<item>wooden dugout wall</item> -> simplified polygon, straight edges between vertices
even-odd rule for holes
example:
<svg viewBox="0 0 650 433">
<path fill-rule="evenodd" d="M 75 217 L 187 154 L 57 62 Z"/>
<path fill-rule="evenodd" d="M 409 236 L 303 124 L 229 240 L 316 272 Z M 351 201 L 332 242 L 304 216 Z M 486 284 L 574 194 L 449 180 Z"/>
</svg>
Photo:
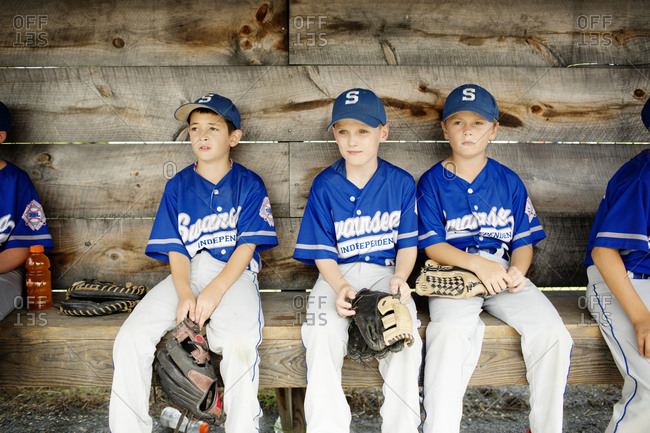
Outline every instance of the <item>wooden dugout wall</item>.
<svg viewBox="0 0 650 433">
<path fill-rule="evenodd" d="M 386 104 L 391 142 L 381 146 L 380 156 L 409 171 L 416 178 L 449 152 L 438 123 L 446 95 L 456 86 L 470 82 L 484 86 L 498 98 L 501 117 L 498 141 L 488 148 L 489 155 L 515 170 L 523 178 L 548 236 L 539 246 L 529 275 L 539 286 L 579 286 L 587 283 L 582 263 L 591 224 L 608 180 L 618 167 L 645 147 L 650 137 L 640 121 L 640 111 L 650 89 L 650 14 L 645 1 L 526 0 L 519 2 L 476 1 L 360 2 L 294 0 L 198 2 L 105 0 L 50 2 L 8 0 L 0 13 L 0 99 L 10 108 L 15 122 L 7 144 L 0 145 L 0 156 L 28 171 L 44 203 L 55 245 L 51 257 L 55 287 L 63 288 L 85 276 L 114 281 L 136 280 L 152 286 L 169 273 L 167 265 L 144 257 L 144 250 L 165 183 L 168 177 L 194 160 L 183 125 L 171 118 L 175 108 L 212 90 L 234 99 L 243 116 L 244 143 L 233 150 L 233 158 L 262 175 L 269 191 L 281 246 L 263 253 L 265 265 L 259 277 L 263 289 L 302 290 L 313 285 L 315 270 L 292 260 L 293 247 L 311 182 L 316 174 L 339 157 L 326 129 L 334 97 L 350 87 L 368 87 Z"/>
</svg>

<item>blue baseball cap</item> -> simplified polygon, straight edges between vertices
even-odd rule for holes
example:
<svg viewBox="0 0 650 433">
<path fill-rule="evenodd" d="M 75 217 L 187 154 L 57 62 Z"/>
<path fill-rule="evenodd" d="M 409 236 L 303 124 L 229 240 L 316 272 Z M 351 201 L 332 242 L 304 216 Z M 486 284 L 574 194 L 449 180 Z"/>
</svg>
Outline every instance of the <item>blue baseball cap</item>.
<svg viewBox="0 0 650 433">
<path fill-rule="evenodd" d="M 201 108 L 206 108 L 216 113 L 225 119 L 230 121 L 235 125 L 236 129 L 241 129 L 241 117 L 239 111 L 231 100 L 215 93 L 208 93 L 192 103 L 189 103 L 182 105 L 175 111 L 174 116 L 177 120 L 184 121 L 189 121 L 189 116 L 194 109 Z"/>
<path fill-rule="evenodd" d="M 465 84 L 454 89 L 448 96 L 445 102 L 442 115 L 442 121 L 446 120 L 452 115 L 464 111 L 469 111 L 479 115 L 490 122 L 499 118 L 499 112 L 497 103 L 494 97 L 485 89 L 475 84 Z"/>
<path fill-rule="evenodd" d="M 373 128 L 377 127 L 381 124 L 386 125 L 386 113 L 382 102 L 373 92 L 367 89 L 358 88 L 354 88 L 341 93 L 336 99 L 333 106 L 331 122 L 326 129 L 327 130 L 337 122 L 343 119 L 355 119 Z"/>
<path fill-rule="evenodd" d="M 12 122 L 10 113 L 8 108 L 0 100 L 0 131 L 4 131 L 8 133 L 11 129 Z"/>
<path fill-rule="evenodd" d="M 642 110 L 641 114 L 643 123 L 647 130 L 650 131 L 650 99 L 648 99 L 645 104 Z"/>
</svg>

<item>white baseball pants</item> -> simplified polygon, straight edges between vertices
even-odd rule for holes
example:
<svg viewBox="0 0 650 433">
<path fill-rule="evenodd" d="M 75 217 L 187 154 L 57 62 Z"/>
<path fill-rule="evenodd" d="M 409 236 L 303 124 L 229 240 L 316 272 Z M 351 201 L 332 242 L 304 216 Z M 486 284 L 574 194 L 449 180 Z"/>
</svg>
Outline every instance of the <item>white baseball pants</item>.
<svg viewBox="0 0 650 433">
<path fill-rule="evenodd" d="M 348 328 L 351 319 L 340 317 L 335 308 L 336 293 L 320 274 L 308 299 L 306 320 L 302 327 L 302 339 L 306 349 L 307 385 L 304 407 L 308 433 L 341 433 L 350 431 L 351 415 L 341 384 L 343 360 L 347 352 Z M 420 410 L 418 380 L 421 364 L 422 342 L 418 332 L 419 324 L 413 299 L 406 304 L 412 316 L 414 341 L 413 345 L 396 353 L 391 353 L 379 362 L 380 374 L 384 380 L 383 391 L 385 400 L 380 410 L 383 433 L 416 433 L 420 422 Z M 394 267 L 363 263 L 338 265 L 344 278 L 358 290 L 366 288 L 390 293 L 389 281 L 394 274 Z"/>
<path fill-rule="evenodd" d="M 423 433 L 450 433 L 459 432 L 465 391 L 480 356 L 485 326 L 478 315 L 484 310 L 513 327 L 522 336 L 521 341 L 522 352 L 527 369 L 526 377 L 530 385 L 530 399 L 531 411 L 529 417 L 530 427 L 533 433 L 560 433 L 563 427 L 563 401 L 569 369 L 571 352 L 573 344 L 570 335 L 558 313 L 550 302 L 533 283 L 527 280 L 526 287 L 518 293 L 502 292 L 494 296 L 463 299 L 429 298 L 429 305 L 431 321 L 426 329 L 426 354 L 424 378 L 424 408 L 426 417 L 423 427 Z M 481 251 L 480 256 L 499 262 L 507 268 L 509 263 L 499 257 Z"/>
<path fill-rule="evenodd" d="M 592 315 L 599 325 L 604 338 L 609 347 L 615 362 L 624 380 L 621 399 L 616 403 L 613 409 L 613 415 L 605 433 L 644 433 L 650 430 L 650 360 L 640 355 L 638 351 L 638 344 L 634 328 L 623 308 L 607 286 L 596 266 L 592 264 L 587 270 L 589 284 L 587 290 L 587 305 Z M 650 280 L 631 279 L 632 284 L 643 301 L 646 307 L 650 308 Z"/>
<path fill-rule="evenodd" d="M 251 433 L 259 431 L 259 418 L 263 415 L 257 399 L 259 376 L 259 358 L 257 350 L 262 338 L 263 318 L 256 273 L 246 270 L 225 294 L 206 325 L 206 333 L 210 350 L 223 356 L 220 369 L 224 383 L 223 398 L 223 409 L 227 415 L 225 427 L 227 433 Z M 109 413 L 110 431 L 116 433 L 152 432 L 152 420 L 149 414 L 149 399 L 152 375 L 152 368 L 157 344 L 166 333 L 175 327 L 178 299 L 171 275 L 151 290 L 136 307 L 123 324 L 115 340 L 113 352 L 114 371 Z M 191 286 L 196 297 L 221 271 L 226 263 L 214 259 L 207 251 L 196 255 L 191 261 Z"/>
<path fill-rule="evenodd" d="M 0 275 L 0 320 L 4 319 L 15 307 L 27 306 L 23 304 L 22 293 L 24 282 L 24 272 L 20 269 L 16 269 Z"/>
</svg>

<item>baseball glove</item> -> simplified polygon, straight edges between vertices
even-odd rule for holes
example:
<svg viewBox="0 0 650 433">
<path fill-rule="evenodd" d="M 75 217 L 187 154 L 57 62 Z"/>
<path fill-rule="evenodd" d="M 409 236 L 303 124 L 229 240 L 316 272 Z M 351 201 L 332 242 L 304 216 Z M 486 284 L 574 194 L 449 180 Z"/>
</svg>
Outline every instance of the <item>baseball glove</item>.
<svg viewBox="0 0 650 433">
<path fill-rule="evenodd" d="M 91 279 L 74 282 L 71 287 L 67 289 L 66 295 L 66 299 L 61 302 L 60 313 L 65 315 L 84 316 L 92 316 L 105 315 L 120 312 L 130 312 L 148 291 L 147 287 L 143 285 L 138 286 L 129 282 L 124 285 L 120 285 L 107 282 L 102 282 Z"/>
<path fill-rule="evenodd" d="M 413 326 L 411 316 L 407 307 L 399 301 L 399 295 L 393 296 L 387 293 L 362 289 L 356 295 L 352 302 L 352 308 L 356 313 L 353 317 L 353 321 L 368 347 L 381 357 L 388 353 L 381 353 L 386 349 L 397 351 L 401 350 L 405 344 L 409 346 L 413 344 Z"/>
<path fill-rule="evenodd" d="M 425 266 L 421 269 L 421 273 L 416 280 L 415 290 L 418 295 L 460 299 L 476 296 L 484 296 L 488 295 L 488 291 L 478 277 L 470 271 L 460 268 L 440 264 L 430 259 L 425 262 Z"/>
<path fill-rule="evenodd" d="M 159 350 L 156 355 L 155 369 L 158 374 L 162 388 L 172 403 L 182 411 L 190 414 L 193 418 L 213 424 L 217 423 L 222 411 L 216 372 L 210 358 L 210 352 L 197 324 L 187 318 L 174 329 L 173 336 L 167 340 L 166 349 Z"/>
</svg>

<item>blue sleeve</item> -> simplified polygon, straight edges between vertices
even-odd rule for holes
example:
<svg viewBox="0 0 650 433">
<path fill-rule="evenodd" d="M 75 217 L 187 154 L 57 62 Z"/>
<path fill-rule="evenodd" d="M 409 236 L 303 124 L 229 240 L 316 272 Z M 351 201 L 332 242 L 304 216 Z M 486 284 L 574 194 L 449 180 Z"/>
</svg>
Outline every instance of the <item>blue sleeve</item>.
<svg viewBox="0 0 650 433">
<path fill-rule="evenodd" d="M 315 259 L 330 259 L 338 261 L 338 251 L 336 247 L 336 240 L 335 229 L 331 211 L 326 205 L 325 194 L 319 197 L 318 189 L 313 183 L 308 199 L 304 214 L 302 219 L 293 258 L 307 264 L 315 265 Z"/>
<path fill-rule="evenodd" d="M 626 250 L 650 251 L 650 226 L 649 222 L 650 214 L 650 193 L 648 184 L 640 180 L 635 180 L 620 190 L 612 193 L 607 191 L 608 195 L 601 204 L 601 208 L 608 203 L 609 209 L 605 212 L 599 208 L 596 220 L 597 228 L 592 247 L 605 247 Z"/>
<path fill-rule="evenodd" d="M 439 243 L 446 242 L 446 233 L 444 219 L 444 214 L 437 191 L 432 184 L 433 177 L 431 172 L 426 172 L 420 179 L 418 184 L 417 201 L 419 220 L 419 226 L 418 247 L 422 249 Z"/>
<path fill-rule="evenodd" d="M 414 180 L 411 177 L 406 183 L 404 187 L 401 214 L 397 238 L 397 249 L 412 247 L 418 245 L 418 218 L 416 204 L 416 185 Z"/>
<path fill-rule="evenodd" d="M 6 227 L 10 233 L 4 246 L 0 251 L 15 248 L 28 248 L 33 245 L 43 245 L 45 252 L 50 251 L 54 246 L 52 238 L 50 234 L 45 213 L 37 193 L 28 175 L 21 170 L 14 179 L 16 183 L 15 188 L 16 194 L 15 198 L 13 221 L 10 221 L 10 215 L 4 218 L 0 215 L 3 220 L 7 219 L 7 221 L 0 221 L 0 227 Z M 11 224 L 16 224 L 12 229 L 10 228 Z M 11 196 L 9 193 L 9 198 L 11 201 Z"/>
<path fill-rule="evenodd" d="M 514 221 L 513 236 L 511 247 L 513 251 L 522 246 L 529 245 L 533 246 L 546 237 L 531 200 L 523 183 L 518 177 L 514 193 L 513 206 Z"/>
<path fill-rule="evenodd" d="M 183 216 L 178 214 L 178 210 L 176 192 L 171 183 L 175 179 L 171 179 L 168 183 L 163 194 L 148 243 L 144 253 L 152 258 L 166 262 L 169 262 L 169 252 L 174 251 L 182 254 L 192 259 L 183 242 L 181 234 L 178 229 L 178 220 Z"/>
<path fill-rule="evenodd" d="M 244 244 L 256 244 L 256 251 L 262 251 L 278 245 L 278 242 L 269 198 L 263 182 L 259 178 L 259 183 L 249 191 L 244 201 L 242 210 L 239 216 L 238 225 L 238 233 L 237 246 Z"/>
</svg>

